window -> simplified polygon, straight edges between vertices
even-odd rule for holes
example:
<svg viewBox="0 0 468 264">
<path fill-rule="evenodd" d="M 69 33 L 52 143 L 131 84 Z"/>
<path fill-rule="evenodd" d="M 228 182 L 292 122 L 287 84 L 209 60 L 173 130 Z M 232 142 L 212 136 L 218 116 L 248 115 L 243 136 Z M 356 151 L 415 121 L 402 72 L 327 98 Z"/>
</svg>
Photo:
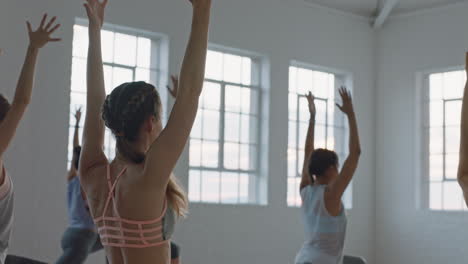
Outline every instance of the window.
<svg viewBox="0 0 468 264">
<path fill-rule="evenodd" d="M 157 84 L 159 80 L 160 40 L 151 36 L 147 33 L 144 34 L 137 31 L 125 29 L 115 26 L 105 26 L 101 32 L 102 38 L 102 51 L 105 79 L 106 93 L 109 94 L 113 88 L 125 82 L 137 81 L 145 81 L 150 83 Z M 88 29 L 83 22 L 74 26 L 73 49 L 70 103 L 69 144 L 68 153 L 69 167 L 73 153 L 73 137 L 75 122 L 74 114 L 77 108 L 82 107 L 83 114 L 80 125 L 80 138 L 82 134 L 82 129 L 86 108 L 86 71 L 88 40 Z M 115 155 L 115 140 L 111 134 L 110 130 L 106 129 L 105 136 L 104 151 L 108 158 L 112 159 Z"/>
<path fill-rule="evenodd" d="M 259 158 L 260 108 L 260 63 L 258 58 L 227 53 L 217 50 L 209 49 L 207 59 L 204 88 L 201 97 L 198 114 L 190 137 L 189 172 L 189 199 L 193 202 L 231 204 L 257 203 L 256 193 L 257 179 L 259 172 L 258 162 Z"/>
<path fill-rule="evenodd" d="M 458 184 L 457 177 L 459 154 L 461 115 L 462 100 L 464 84 L 466 81 L 466 76 L 464 71 L 451 71 L 446 72 L 430 74 L 427 79 L 428 89 L 425 89 L 424 114 L 425 117 L 423 125 L 424 133 L 424 164 L 425 186 L 428 186 L 428 200 L 428 205 L 429 209 L 447 211 L 455 210 L 457 211 L 466 210 L 461 189 Z"/>
<path fill-rule="evenodd" d="M 289 70 L 289 121 L 288 144 L 288 183 L 287 202 L 289 206 L 301 206 L 301 200 L 299 192 L 304 156 L 304 148 L 309 121 L 310 117 L 308 105 L 305 95 L 309 91 L 313 93 L 316 98 L 315 102 L 317 111 L 316 115 L 315 136 L 315 148 L 324 148 L 336 151 L 339 157 L 340 165 L 345 157 L 346 142 L 347 138 L 346 130 L 345 116 L 336 108 L 335 103 L 342 102 L 338 95 L 338 89 L 344 82 L 342 77 L 331 73 L 311 70 L 313 68 L 306 68 L 291 66 Z M 344 203 L 347 208 L 351 208 L 352 201 L 350 185 L 344 196 Z"/>
</svg>

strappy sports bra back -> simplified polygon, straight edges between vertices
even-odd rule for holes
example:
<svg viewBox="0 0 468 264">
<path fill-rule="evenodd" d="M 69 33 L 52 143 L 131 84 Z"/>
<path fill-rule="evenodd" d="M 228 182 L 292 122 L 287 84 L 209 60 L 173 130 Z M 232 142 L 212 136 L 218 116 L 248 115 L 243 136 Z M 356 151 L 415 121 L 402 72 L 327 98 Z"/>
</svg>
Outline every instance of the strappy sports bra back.
<svg viewBox="0 0 468 264">
<path fill-rule="evenodd" d="M 167 206 L 167 200 L 165 200 L 163 210 L 161 216 L 155 219 L 146 221 L 138 221 L 126 219 L 121 217 L 118 212 L 115 200 L 115 189 L 120 178 L 125 173 L 126 168 L 119 174 L 113 183 L 111 182 L 110 173 L 110 166 L 107 166 L 107 179 L 109 190 L 108 198 L 107 198 L 102 216 L 94 219 L 96 225 L 103 245 L 106 246 L 124 248 L 144 248 L 160 246 L 168 242 L 164 236 L 164 217 L 168 209 Z M 106 216 L 109 206 L 112 201 L 114 213 L 117 217 Z"/>
</svg>

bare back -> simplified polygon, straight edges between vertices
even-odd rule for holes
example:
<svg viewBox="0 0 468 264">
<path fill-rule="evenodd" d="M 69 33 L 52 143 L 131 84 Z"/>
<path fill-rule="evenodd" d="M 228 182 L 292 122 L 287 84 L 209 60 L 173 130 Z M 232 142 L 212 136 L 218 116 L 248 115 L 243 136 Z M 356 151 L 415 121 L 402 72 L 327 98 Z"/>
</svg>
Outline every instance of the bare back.
<svg viewBox="0 0 468 264">
<path fill-rule="evenodd" d="M 121 161 L 113 161 L 110 165 L 110 174 L 111 182 L 114 183 L 118 175 L 126 168 L 126 170 L 120 177 L 115 189 L 115 209 L 111 202 L 106 212 L 104 213 L 105 206 L 109 196 L 109 187 L 107 179 L 107 165 L 97 167 L 89 171 L 88 175 L 83 175 L 85 180 L 82 184 L 88 198 L 90 209 L 94 218 L 102 216 L 119 217 L 131 220 L 141 221 L 154 219 L 160 217 L 164 207 L 165 197 L 165 190 L 158 189 L 158 186 L 147 182 L 143 176 L 143 165 L 125 164 Z M 135 249 L 131 248 L 105 247 L 110 262 L 114 264 L 139 263 L 145 263 L 148 259 L 160 260 L 164 263 L 170 263 L 170 251 L 169 242 L 161 246 Z"/>
</svg>

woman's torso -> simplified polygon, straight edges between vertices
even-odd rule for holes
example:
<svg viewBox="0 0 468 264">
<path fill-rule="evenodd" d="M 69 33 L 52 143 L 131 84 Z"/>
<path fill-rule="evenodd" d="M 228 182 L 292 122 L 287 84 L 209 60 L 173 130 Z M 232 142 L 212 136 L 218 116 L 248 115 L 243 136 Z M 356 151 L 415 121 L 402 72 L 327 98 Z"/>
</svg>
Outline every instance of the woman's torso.
<svg viewBox="0 0 468 264">
<path fill-rule="evenodd" d="M 296 263 L 304 263 L 337 264 L 342 262 L 344 244 L 346 231 L 347 221 L 343 204 L 341 214 L 337 216 L 331 216 L 326 209 L 324 197 L 326 185 L 315 185 L 313 186 L 308 186 L 301 190 L 301 195 L 303 204 L 301 208 L 306 240 L 302 248 L 296 258 Z"/>
<path fill-rule="evenodd" d="M 137 221 L 146 221 L 160 218 L 163 211 L 166 199 L 166 186 L 157 186 L 153 183 L 150 184 L 143 176 L 143 165 L 132 165 L 128 166 L 120 162 L 112 162 L 109 168 L 111 182 L 114 183 L 118 175 L 125 169 L 126 169 L 117 182 L 115 189 L 115 209 L 112 200 L 104 216 L 111 217 L 119 217 L 130 220 Z M 168 241 L 157 246 L 142 248 L 126 248 L 106 246 L 105 247 L 110 263 L 114 264 L 159 263 L 163 264 L 170 263 L 170 246 Z M 95 219 L 103 215 L 106 202 L 109 196 L 109 187 L 107 179 L 107 166 L 103 166 L 92 170 L 89 175 L 85 175 L 87 181 L 83 186 L 86 192 L 90 209 Z M 135 228 L 135 226 L 126 226 L 126 228 Z M 110 225 L 116 225 L 113 223 L 108 223 Z M 172 212 L 168 210 L 168 215 Z"/>
</svg>

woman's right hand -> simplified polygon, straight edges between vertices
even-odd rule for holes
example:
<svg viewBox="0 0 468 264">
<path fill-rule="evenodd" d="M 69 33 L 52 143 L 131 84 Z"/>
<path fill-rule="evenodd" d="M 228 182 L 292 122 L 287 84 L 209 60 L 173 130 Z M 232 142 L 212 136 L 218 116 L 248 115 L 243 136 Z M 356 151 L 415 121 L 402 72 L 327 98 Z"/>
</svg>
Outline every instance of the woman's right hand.
<svg viewBox="0 0 468 264">
<path fill-rule="evenodd" d="M 312 118 L 315 118 L 316 114 L 316 110 L 315 101 L 314 103 L 315 98 L 313 94 L 310 92 L 306 95 L 307 101 L 308 99 L 309 111 Z"/>
<path fill-rule="evenodd" d="M 81 105 L 75 112 L 75 116 L 74 114 L 76 122 L 78 124 L 79 124 L 81 119 L 82 114 L 81 109 Z"/>
<path fill-rule="evenodd" d="M 84 3 L 84 6 L 86 10 L 90 25 L 90 26 L 99 28 L 100 29 L 102 28 L 104 21 L 104 16 L 106 5 L 107 7 L 108 0 L 103 0 L 101 3 L 101 0 L 86 0 L 86 3 Z"/>
</svg>

